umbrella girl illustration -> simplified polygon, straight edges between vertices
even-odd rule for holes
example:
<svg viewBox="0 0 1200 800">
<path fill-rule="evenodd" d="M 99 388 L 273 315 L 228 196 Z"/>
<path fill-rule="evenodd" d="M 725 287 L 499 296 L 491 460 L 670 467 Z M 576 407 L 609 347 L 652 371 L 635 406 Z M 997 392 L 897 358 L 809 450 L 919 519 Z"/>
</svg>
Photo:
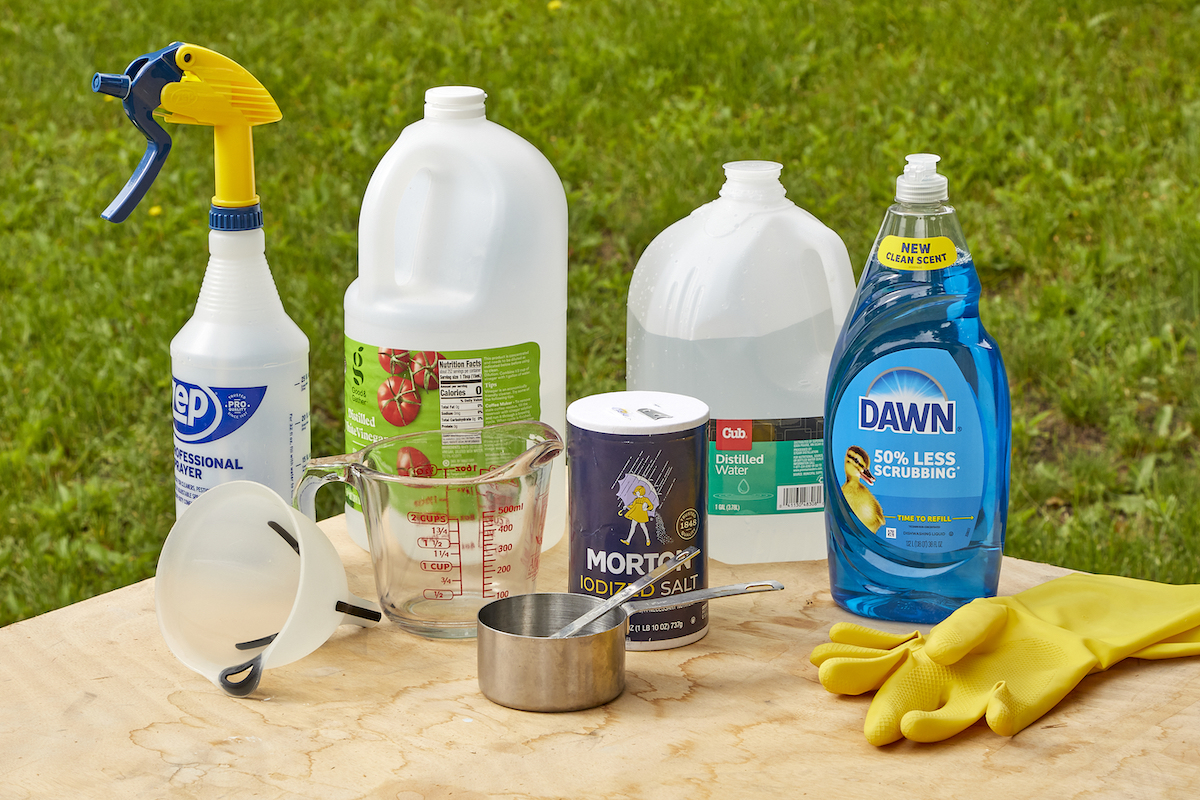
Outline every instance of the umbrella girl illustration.
<svg viewBox="0 0 1200 800">
<path fill-rule="evenodd" d="M 629 533 L 622 543 L 629 545 L 638 527 L 645 537 L 647 547 L 651 544 L 647 523 L 655 514 L 659 500 L 653 485 L 649 480 L 633 473 L 628 473 L 618 481 L 617 495 L 625 507 L 620 514 L 631 521 Z"/>
</svg>

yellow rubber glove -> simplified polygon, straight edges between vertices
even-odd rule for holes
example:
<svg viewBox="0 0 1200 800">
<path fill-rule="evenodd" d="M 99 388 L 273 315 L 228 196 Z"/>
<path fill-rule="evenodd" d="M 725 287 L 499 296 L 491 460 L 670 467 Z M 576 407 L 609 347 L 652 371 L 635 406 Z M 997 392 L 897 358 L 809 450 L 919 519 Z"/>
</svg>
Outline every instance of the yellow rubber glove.
<svg viewBox="0 0 1200 800">
<path fill-rule="evenodd" d="M 968 604 L 934 627 L 927 638 L 915 633 L 898 636 L 842 622 L 832 627 L 830 643 L 815 648 L 810 660 L 819 667 L 822 685 L 833 693 L 858 694 L 877 689 L 863 730 L 870 743 L 881 746 L 903 737 L 922 742 L 945 740 L 985 717 L 992 730 L 1001 735 L 1013 735 L 1049 711 L 1089 673 L 1104 670 L 1126 657 L 1164 658 L 1200 654 L 1200 586 L 1174 586 L 1119 577 L 1071 574 L 1010 597 L 980 599 Z"/>
<path fill-rule="evenodd" d="M 1200 627 L 1169 638 L 1135 652 L 1127 657 L 1151 660 L 1169 659 L 1183 656 L 1200 655 Z"/>
</svg>

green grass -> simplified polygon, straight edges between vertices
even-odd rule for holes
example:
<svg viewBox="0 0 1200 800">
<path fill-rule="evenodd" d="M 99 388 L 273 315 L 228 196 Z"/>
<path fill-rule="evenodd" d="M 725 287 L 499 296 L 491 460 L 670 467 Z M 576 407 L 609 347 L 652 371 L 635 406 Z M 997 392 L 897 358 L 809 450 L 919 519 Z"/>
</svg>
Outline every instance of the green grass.
<svg viewBox="0 0 1200 800">
<path fill-rule="evenodd" d="M 171 125 L 176 146 L 153 190 L 128 222 L 112 226 L 98 216 L 132 171 L 145 145 L 116 105 L 89 91 L 93 71 L 120 71 L 133 57 L 179 39 L 211 47 L 247 66 L 276 97 L 285 119 L 256 133 L 256 158 L 272 267 L 287 310 L 310 337 L 315 455 L 341 452 L 341 295 L 355 275 L 357 209 L 372 169 L 405 125 L 420 117 L 424 89 L 451 82 L 487 88 L 489 115 L 546 152 L 566 185 L 570 207 L 570 397 L 623 387 L 624 296 L 636 258 L 661 229 L 716 195 L 723 161 L 752 157 L 782 161 L 789 196 L 841 234 L 860 270 L 907 152 L 938 152 L 985 286 L 982 317 L 1004 352 L 1014 399 L 1014 452 L 1008 553 L 1072 567 L 1177 582 L 1200 582 L 1200 520 L 1198 318 L 1200 304 L 1200 12 L 1192 4 L 1088 2 L 796 3 L 566 0 L 554 11 L 543 2 L 289 3 L 100 3 L 65 0 L 0 8 L 0 198 L 0 625 L 150 576 L 173 517 L 168 343 L 192 311 L 206 260 L 206 209 L 212 190 L 210 131 Z"/>
</svg>

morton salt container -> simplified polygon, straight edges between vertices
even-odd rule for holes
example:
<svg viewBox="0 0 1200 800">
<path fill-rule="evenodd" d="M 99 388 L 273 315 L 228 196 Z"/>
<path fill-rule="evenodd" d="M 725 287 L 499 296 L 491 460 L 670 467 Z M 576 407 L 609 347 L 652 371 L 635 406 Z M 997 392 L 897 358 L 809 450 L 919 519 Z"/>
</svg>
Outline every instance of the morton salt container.
<svg viewBox="0 0 1200 800">
<path fill-rule="evenodd" d="M 607 598 L 693 544 L 701 554 L 646 587 L 637 598 L 656 598 L 707 587 L 706 546 L 706 488 L 705 457 L 709 408 L 696 398 L 660 392 L 627 391 L 595 395 L 575 401 L 567 408 L 567 443 L 570 472 L 569 591 Z M 657 650 L 682 646 L 700 640 L 708 631 L 707 600 L 680 608 L 636 613 L 630 619 L 626 645 L 629 650 Z"/>
<path fill-rule="evenodd" d="M 855 288 L 847 249 L 837 234 L 785 197 L 780 164 L 762 160 L 727 163 L 720 197 L 667 228 L 647 247 L 636 268 L 629 291 L 627 326 L 627 389 L 676 392 L 700 398 L 711 407 L 708 452 L 709 555 L 730 564 L 824 558 L 823 407 L 825 383 L 836 338 Z"/>
<path fill-rule="evenodd" d="M 908 155 L 904 174 L 897 179 L 896 203 L 888 208 L 836 347 L 827 390 L 825 484 L 830 488 L 826 510 L 832 595 L 838 604 L 854 613 L 879 619 L 935 623 L 974 598 L 995 595 L 999 577 L 1008 501 L 1011 423 L 1008 384 L 999 349 L 979 320 L 980 281 L 955 212 L 947 203 L 947 179 L 936 171 L 936 155 Z"/>
<path fill-rule="evenodd" d="M 424 118 L 406 127 L 376 168 L 364 196 L 359 229 L 359 275 L 345 295 L 345 360 L 346 448 L 349 453 L 382 438 L 421 430 L 448 429 L 444 444 L 471 444 L 472 430 L 491 424 L 538 419 L 561 432 L 565 429 L 567 210 L 564 188 L 549 161 L 522 137 L 485 118 L 485 92 L 473 87 L 447 86 L 426 91 Z M 561 539 L 565 527 L 566 481 L 562 469 L 552 473 L 544 543 L 547 548 Z M 347 491 L 347 524 L 353 539 L 366 548 L 366 531 L 356 495 Z M 439 468 L 454 469 L 449 459 L 432 453 L 422 454 Z"/>
</svg>

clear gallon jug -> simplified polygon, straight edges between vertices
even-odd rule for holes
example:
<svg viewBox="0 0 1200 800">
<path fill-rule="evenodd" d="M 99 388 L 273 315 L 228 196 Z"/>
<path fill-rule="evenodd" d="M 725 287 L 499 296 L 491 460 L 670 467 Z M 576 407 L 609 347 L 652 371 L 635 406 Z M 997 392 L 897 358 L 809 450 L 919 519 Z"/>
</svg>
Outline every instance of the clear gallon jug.
<svg viewBox="0 0 1200 800">
<path fill-rule="evenodd" d="M 996 595 L 1008 504 L 1011 420 L 1007 378 L 998 347 L 979 321 L 980 282 L 954 208 L 948 205 L 947 179 L 936 171 L 937 155 L 913 154 L 897 182 L 896 203 L 887 210 L 837 346 L 827 394 L 825 481 L 830 494 L 826 512 L 832 597 L 839 605 L 857 614 L 880 619 L 924 623 L 936 623 L 973 598 Z"/>
<path fill-rule="evenodd" d="M 374 171 L 362 203 L 359 236 L 359 275 L 345 295 L 345 392 L 347 453 L 382 439 L 408 432 L 443 429 L 449 444 L 472 444 L 482 426 L 522 420 L 538 420 L 565 431 L 567 209 L 564 188 L 549 161 L 531 144 L 485 117 L 485 92 L 473 87 L 439 87 L 426 91 L 424 119 L 407 126 Z M 547 548 L 562 538 L 566 523 L 564 470 L 554 472 L 543 545 Z M 364 548 L 368 545 L 358 497 L 347 490 L 347 523 L 352 537 Z M 399 475 L 410 469 L 429 477 L 452 477 L 454 463 L 427 464 L 413 455 L 414 463 L 398 465 Z"/>
<path fill-rule="evenodd" d="M 636 268 L 629 291 L 627 326 L 627 388 L 662 391 L 697 397 L 711 407 L 708 452 L 708 555 L 730 564 L 824 558 L 823 396 L 834 344 L 855 287 L 847 249 L 834 231 L 786 198 L 779 164 L 762 160 L 727 163 L 721 196 L 666 229 L 647 247 Z"/>
</svg>

